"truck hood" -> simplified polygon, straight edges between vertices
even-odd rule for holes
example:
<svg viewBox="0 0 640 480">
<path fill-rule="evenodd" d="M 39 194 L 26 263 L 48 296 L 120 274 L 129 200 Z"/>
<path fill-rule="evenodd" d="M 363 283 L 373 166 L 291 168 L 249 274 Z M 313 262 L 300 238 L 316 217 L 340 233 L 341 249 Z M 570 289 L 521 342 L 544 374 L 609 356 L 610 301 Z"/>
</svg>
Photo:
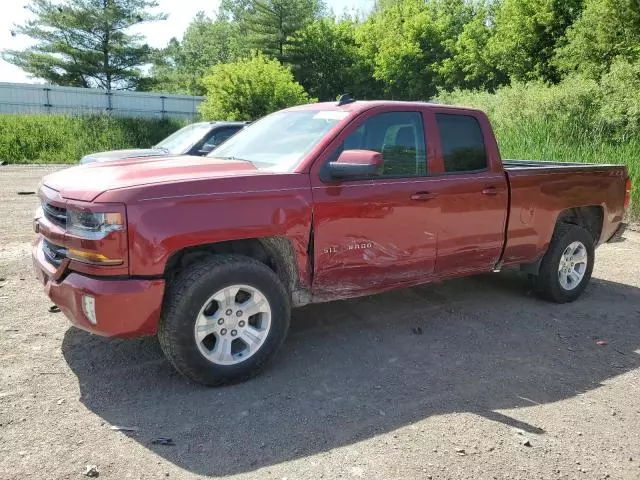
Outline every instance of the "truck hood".
<svg viewBox="0 0 640 480">
<path fill-rule="evenodd" d="M 114 161 L 77 166 L 48 175 L 43 180 L 44 185 L 59 192 L 62 198 L 90 202 L 106 191 L 151 184 L 176 182 L 188 180 L 195 180 L 260 174 L 259 170 L 250 162 L 202 157 L 195 157 L 185 156 L 156 157 L 144 159 Z"/>
<path fill-rule="evenodd" d="M 155 156 L 166 156 L 166 153 L 159 149 L 149 148 L 151 149 L 133 149 L 117 150 L 93 153 L 93 154 L 86 155 L 80 160 L 80 164 L 84 164 L 96 162 L 112 161 L 137 157 L 137 158 Z"/>
</svg>

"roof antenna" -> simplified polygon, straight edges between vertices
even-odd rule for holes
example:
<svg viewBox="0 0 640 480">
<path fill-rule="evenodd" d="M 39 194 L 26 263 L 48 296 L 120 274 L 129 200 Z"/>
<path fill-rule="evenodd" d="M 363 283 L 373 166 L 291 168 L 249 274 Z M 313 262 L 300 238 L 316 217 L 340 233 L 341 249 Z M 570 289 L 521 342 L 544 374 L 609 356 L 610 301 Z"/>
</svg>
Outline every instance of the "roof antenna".
<svg viewBox="0 0 640 480">
<path fill-rule="evenodd" d="M 347 93 L 340 95 L 340 97 L 338 99 L 338 104 L 336 105 L 340 106 L 348 104 L 355 102 L 355 100 L 351 98 Z"/>
</svg>

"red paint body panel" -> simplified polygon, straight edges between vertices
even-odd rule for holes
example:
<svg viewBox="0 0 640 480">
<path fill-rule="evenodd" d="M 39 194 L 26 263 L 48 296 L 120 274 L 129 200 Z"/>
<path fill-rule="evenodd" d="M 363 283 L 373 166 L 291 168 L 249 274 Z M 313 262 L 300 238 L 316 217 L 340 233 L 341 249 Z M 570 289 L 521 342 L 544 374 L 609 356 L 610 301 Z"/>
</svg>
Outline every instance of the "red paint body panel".
<svg viewBox="0 0 640 480">
<path fill-rule="evenodd" d="M 162 302 L 165 269 L 172 256 L 186 248 L 245 239 L 277 238 L 289 241 L 297 274 L 296 287 L 309 293 L 308 301 L 322 301 L 365 295 L 436 280 L 490 271 L 502 262 L 508 265 L 528 264 L 540 259 L 548 247 L 557 219 L 564 209 L 596 205 L 604 211 L 600 242 L 608 240 L 623 220 L 626 171 L 623 167 L 543 164 L 527 165 L 502 164 L 495 137 L 484 113 L 473 110 L 410 102 L 357 102 L 337 107 L 335 103 L 298 106 L 290 110 L 330 110 L 347 112 L 289 173 L 260 170 L 248 162 L 196 157 L 168 157 L 87 165 L 58 172 L 45 178 L 41 193 L 42 200 L 59 207 L 102 212 L 119 211 L 126 219 L 126 231 L 113 233 L 98 242 L 74 237 L 46 219 L 38 220 L 40 230 L 34 248 L 34 265 L 40 277 L 47 277 L 46 292 L 78 326 L 110 337 L 155 334 Z M 346 137 L 367 119 L 381 112 L 419 112 L 424 126 L 427 176 L 327 181 L 322 174 L 323 168 Z M 445 173 L 442 147 L 435 117 L 439 113 L 455 113 L 475 117 L 482 129 L 488 162 L 486 170 L 463 173 Z M 43 236 L 56 245 L 86 249 L 123 259 L 122 266 L 99 267 L 65 259 L 57 269 L 47 262 L 40 247 Z M 96 296 L 98 326 L 88 324 L 79 303 L 84 292 Z"/>
</svg>

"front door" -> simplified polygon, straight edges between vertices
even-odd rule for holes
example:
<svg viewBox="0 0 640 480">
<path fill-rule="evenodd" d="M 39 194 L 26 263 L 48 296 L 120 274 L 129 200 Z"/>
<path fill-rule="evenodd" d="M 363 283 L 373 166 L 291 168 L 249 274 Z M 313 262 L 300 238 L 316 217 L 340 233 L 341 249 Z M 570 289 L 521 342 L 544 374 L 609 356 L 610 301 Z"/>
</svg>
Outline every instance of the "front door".
<svg viewBox="0 0 640 480">
<path fill-rule="evenodd" d="M 437 207 L 428 193 L 427 150 L 423 113 L 419 110 L 382 111 L 378 109 L 364 114 L 338 138 L 336 144 L 323 161 L 325 166 L 344 150 L 355 149 L 375 150 L 383 154 L 384 170 L 382 176 L 341 181 L 317 175 L 312 176 L 314 206 L 313 224 L 314 232 L 314 269 L 313 292 L 317 298 L 340 298 L 383 289 L 390 286 L 413 282 L 433 274 L 436 257 L 436 233 L 433 228 L 437 223 Z"/>
</svg>

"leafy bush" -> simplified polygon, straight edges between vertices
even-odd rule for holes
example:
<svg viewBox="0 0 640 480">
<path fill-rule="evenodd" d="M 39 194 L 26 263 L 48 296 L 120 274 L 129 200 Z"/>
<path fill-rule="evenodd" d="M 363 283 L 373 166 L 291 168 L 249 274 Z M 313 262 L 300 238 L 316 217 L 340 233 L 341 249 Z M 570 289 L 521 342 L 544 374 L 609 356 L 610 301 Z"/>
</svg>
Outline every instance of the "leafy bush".
<svg viewBox="0 0 640 480">
<path fill-rule="evenodd" d="M 269 113 L 286 107 L 317 101 L 310 98 L 301 85 L 295 81 L 289 68 L 282 66 L 277 60 L 268 58 L 257 52 L 250 58 L 232 63 L 215 65 L 204 79 L 204 83 L 207 90 L 206 100 L 200 105 L 200 112 L 205 119 L 216 120 L 254 120 Z"/>
<path fill-rule="evenodd" d="M 509 126 L 515 123 L 524 123 L 541 120 L 554 123 L 556 127 L 561 127 L 564 133 L 571 134 L 586 130 L 598 129 L 596 119 L 599 106 L 599 85 L 594 81 L 574 77 L 567 79 L 562 85 L 550 86 L 543 83 L 515 83 L 507 87 L 501 87 L 493 94 L 486 92 L 457 91 L 441 94 L 437 100 L 443 103 L 466 104 L 483 110 L 494 120 L 496 129 Z"/>
<path fill-rule="evenodd" d="M 124 118 L 106 115 L 82 116 L 50 115 L 32 115 L 2 114 L 0 118 L 0 159 L 12 163 L 76 163 L 86 154 L 100 151 L 127 148 L 144 148 L 152 146 L 183 125 L 180 121 Z"/>
<path fill-rule="evenodd" d="M 601 81 L 601 93 L 599 115 L 599 121 L 607 127 L 608 132 L 614 135 L 617 140 L 622 141 L 632 140 L 640 135 L 640 62 L 629 63 L 619 57 L 613 64 L 608 74 L 604 75 Z"/>
</svg>

